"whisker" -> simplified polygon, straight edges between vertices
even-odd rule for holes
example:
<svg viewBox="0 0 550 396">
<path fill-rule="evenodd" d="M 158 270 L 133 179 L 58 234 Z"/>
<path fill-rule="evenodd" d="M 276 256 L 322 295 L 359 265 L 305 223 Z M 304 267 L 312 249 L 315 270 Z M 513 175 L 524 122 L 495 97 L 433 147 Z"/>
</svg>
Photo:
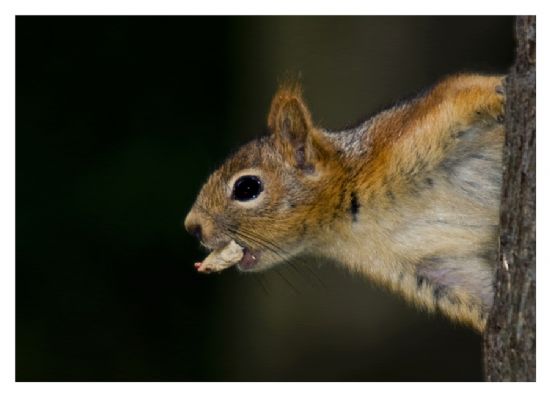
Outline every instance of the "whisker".
<svg viewBox="0 0 550 396">
<path fill-rule="evenodd" d="M 302 271 L 298 270 L 299 267 L 305 268 L 307 272 L 313 276 L 319 285 L 326 289 L 327 287 L 320 277 L 313 271 L 305 261 L 301 260 L 298 261 L 301 265 L 297 267 L 295 261 L 297 261 L 295 257 L 291 257 L 285 250 L 274 244 L 263 239 L 263 237 L 250 230 L 240 230 L 232 229 L 233 232 L 240 234 L 277 255 L 279 257 L 286 263 L 290 264 L 291 268 L 295 271 L 302 277 L 310 282 L 311 279 Z M 313 285 L 315 284 L 311 283 L 309 284 Z"/>
<path fill-rule="evenodd" d="M 252 274 L 254 275 L 253 277 L 260 285 L 266 295 L 270 295 L 269 291 L 267 287 L 264 283 L 260 274 Z"/>
<path fill-rule="evenodd" d="M 289 264 L 293 270 L 309 282 L 311 279 L 298 269 L 298 267 L 302 267 L 316 279 L 317 283 L 326 289 L 326 285 L 322 280 L 303 260 L 298 261 L 302 265 L 298 266 L 295 263 L 297 260 L 281 247 L 267 240 L 262 236 L 251 230 L 239 230 L 227 224 L 221 224 L 220 230 L 223 234 L 232 239 L 236 239 L 238 243 L 240 238 L 241 244 L 247 245 L 243 242 L 251 241 L 263 248 L 271 252 L 280 258 L 284 262 Z M 214 216 L 209 213 L 205 208 L 200 207 L 201 212 L 213 220 L 214 220 Z M 289 282 L 282 274 L 278 273 L 288 284 Z M 230 231 L 228 232 L 224 231 L 224 227 Z M 297 292 L 296 288 L 292 285 L 291 287 Z M 262 285 L 263 288 L 266 285 Z"/>
<path fill-rule="evenodd" d="M 278 268 L 274 268 L 275 271 L 296 294 L 299 295 L 301 294 L 297 288 L 281 273 Z"/>
<path fill-rule="evenodd" d="M 303 272 L 298 270 L 298 267 L 295 262 L 296 261 L 301 264 L 299 267 L 303 268 L 313 276 L 319 285 L 326 289 L 326 285 L 323 281 L 310 267 L 306 262 L 302 260 L 298 260 L 294 257 L 290 257 L 290 254 L 278 246 L 268 241 L 263 240 L 260 235 L 256 234 L 252 231 L 249 230 L 245 233 L 252 235 L 251 239 L 257 242 L 279 256 L 284 261 L 290 264 L 290 265 L 299 275 L 303 277 L 309 281 L 311 279 L 305 275 Z M 270 247 L 265 245 L 269 243 Z"/>
<path fill-rule="evenodd" d="M 281 255 L 278 251 L 271 246 L 264 240 L 258 237 L 252 235 L 247 232 L 241 231 L 243 230 L 231 229 L 230 227 L 230 231 L 231 231 L 237 235 L 241 236 L 252 241 L 257 244 L 284 259 L 286 259 L 285 257 Z"/>
<path fill-rule="evenodd" d="M 304 266 L 309 273 L 313 276 L 322 287 L 326 290 L 328 289 L 326 285 L 319 275 L 306 263 Z"/>
</svg>

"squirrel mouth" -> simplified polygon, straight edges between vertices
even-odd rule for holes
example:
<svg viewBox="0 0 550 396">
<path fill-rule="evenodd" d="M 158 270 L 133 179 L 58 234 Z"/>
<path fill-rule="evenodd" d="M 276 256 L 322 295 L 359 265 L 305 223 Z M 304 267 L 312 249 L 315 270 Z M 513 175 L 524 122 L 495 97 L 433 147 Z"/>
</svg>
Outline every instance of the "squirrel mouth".
<svg viewBox="0 0 550 396">
<path fill-rule="evenodd" d="M 204 261 L 195 263 L 195 267 L 198 272 L 205 273 L 218 272 L 235 265 L 242 271 L 252 270 L 255 266 L 259 257 L 259 252 L 252 252 L 249 248 L 241 246 L 232 240 L 224 246 L 214 250 L 206 257 Z"/>
<path fill-rule="evenodd" d="M 259 257 L 259 252 L 251 252 L 250 249 L 249 249 L 245 247 L 243 250 L 243 256 L 241 260 L 237 263 L 237 266 L 240 270 L 245 271 L 253 269 L 256 265 L 258 261 Z"/>
</svg>

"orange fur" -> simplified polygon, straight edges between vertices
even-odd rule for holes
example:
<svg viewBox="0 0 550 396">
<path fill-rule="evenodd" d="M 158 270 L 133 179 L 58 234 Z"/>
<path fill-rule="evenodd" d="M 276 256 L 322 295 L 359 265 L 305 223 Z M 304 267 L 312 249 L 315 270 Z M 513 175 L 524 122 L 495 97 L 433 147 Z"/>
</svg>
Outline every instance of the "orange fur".
<svg viewBox="0 0 550 396">
<path fill-rule="evenodd" d="M 354 129 L 330 133 L 314 125 L 297 83 L 283 85 L 273 99 L 267 122 L 272 134 L 245 145 L 208 179 L 186 221 L 186 227 L 193 229 L 200 224 L 202 231 L 201 242 L 211 250 L 234 240 L 260 258 L 251 271 L 263 270 L 305 252 L 334 258 L 348 268 L 390 288 L 421 307 L 441 312 L 480 331 L 484 328 L 486 314 L 492 303 L 493 254 L 496 250 L 503 128 L 499 120 L 503 113 L 502 76 L 456 75 L 443 80 L 425 95 L 382 112 Z M 262 180 L 264 189 L 257 199 L 241 203 L 230 197 L 234 182 L 241 175 L 252 175 Z"/>
</svg>

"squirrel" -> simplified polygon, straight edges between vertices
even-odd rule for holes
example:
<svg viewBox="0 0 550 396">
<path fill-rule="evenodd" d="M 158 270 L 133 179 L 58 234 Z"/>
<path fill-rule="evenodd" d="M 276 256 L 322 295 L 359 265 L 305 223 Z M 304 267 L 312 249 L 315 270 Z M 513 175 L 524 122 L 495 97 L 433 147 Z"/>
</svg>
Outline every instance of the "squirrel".
<svg viewBox="0 0 550 396">
<path fill-rule="evenodd" d="M 445 78 L 424 93 L 384 111 L 353 128 L 332 132 L 315 125 L 303 98 L 301 85 L 297 82 L 283 83 L 273 98 L 267 120 L 268 134 L 245 144 L 222 164 L 207 180 L 185 220 L 185 228 L 212 252 L 205 262 L 194 264 L 199 271 L 208 272 L 208 258 L 219 259 L 210 269 L 219 270 L 235 265 L 241 272 L 261 271 L 305 253 L 330 258 L 401 295 L 414 304 L 429 311 L 439 311 L 451 319 L 483 333 L 493 298 L 493 281 L 497 252 L 504 135 L 505 76 L 459 74 Z"/>
</svg>

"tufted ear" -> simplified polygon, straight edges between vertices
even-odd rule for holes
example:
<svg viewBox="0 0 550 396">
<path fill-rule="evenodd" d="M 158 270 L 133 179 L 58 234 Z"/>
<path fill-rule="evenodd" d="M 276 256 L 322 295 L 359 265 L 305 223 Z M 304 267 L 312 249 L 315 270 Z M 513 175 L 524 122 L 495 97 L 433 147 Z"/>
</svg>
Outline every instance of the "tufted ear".
<svg viewBox="0 0 550 396">
<path fill-rule="evenodd" d="M 314 128 L 310 113 L 305 104 L 302 98 L 301 88 L 297 83 L 283 85 L 277 92 L 272 101 L 270 112 L 268 118 L 268 126 L 274 135 L 277 148 L 281 153 L 287 162 L 305 171 L 311 172 L 315 170 L 315 166 L 324 158 L 327 144 L 321 133 Z"/>
</svg>

